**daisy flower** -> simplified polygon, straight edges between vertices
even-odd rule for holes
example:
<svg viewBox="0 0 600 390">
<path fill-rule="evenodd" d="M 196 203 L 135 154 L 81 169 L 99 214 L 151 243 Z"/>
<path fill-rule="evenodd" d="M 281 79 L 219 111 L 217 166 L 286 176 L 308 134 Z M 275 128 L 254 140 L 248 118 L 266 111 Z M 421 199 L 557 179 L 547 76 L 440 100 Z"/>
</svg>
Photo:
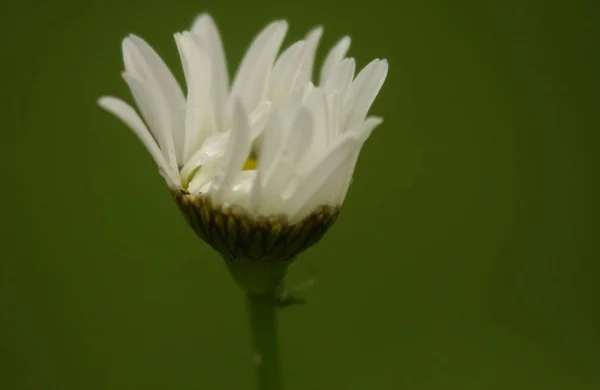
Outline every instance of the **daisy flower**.
<svg viewBox="0 0 600 390">
<path fill-rule="evenodd" d="M 328 53 L 320 69 L 318 83 L 312 80 L 315 55 L 322 32 L 321 26 L 311 30 L 304 39 L 292 44 L 278 55 L 288 27 L 286 21 L 275 21 L 264 28 L 251 43 L 234 77 L 230 83 L 223 45 L 216 25 L 207 13 L 197 17 L 190 30 L 174 35 L 185 75 L 186 89 L 185 93 L 159 55 L 140 37 L 130 35 L 121 43 L 125 70 L 122 75 L 131 91 L 137 110 L 119 98 L 106 96 L 99 99 L 99 105 L 119 118 L 135 133 L 152 156 L 188 222 L 195 232 L 223 256 L 229 263 L 282 264 L 282 270 L 298 254 L 317 242 L 336 219 L 349 187 L 359 153 L 365 141 L 383 119 L 366 116 L 387 75 L 388 61 L 375 59 L 357 73 L 354 59 L 346 56 L 351 38 L 343 37 Z"/>
</svg>

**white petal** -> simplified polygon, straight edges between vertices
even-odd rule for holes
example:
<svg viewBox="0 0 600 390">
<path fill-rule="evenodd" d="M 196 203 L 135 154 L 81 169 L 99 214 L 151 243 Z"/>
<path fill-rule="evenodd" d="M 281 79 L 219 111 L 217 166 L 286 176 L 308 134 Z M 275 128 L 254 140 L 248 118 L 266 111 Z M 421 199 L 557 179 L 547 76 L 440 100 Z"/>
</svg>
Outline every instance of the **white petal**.
<svg viewBox="0 0 600 390">
<path fill-rule="evenodd" d="M 176 159 L 171 131 L 169 112 L 168 108 L 164 100 L 164 96 L 149 83 L 131 74 L 123 73 L 123 77 L 129 86 L 135 101 L 148 125 L 152 134 L 159 144 L 161 151 L 172 170 L 177 171 L 178 168 Z"/>
<path fill-rule="evenodd" d="M 303 178 L 296 191 L 287 202 L 286 208 L 290 216 L 295 220 L 299 219 L 311 212 L 314 208 L 327 201 L 333 193 L 339 192 L 339 188 L 334 187 L 335 181 L 331 182 L 331 180 L 338 171 L 344 168 L 344 165 L 350 163 L 355 151 L 359 149 L 359 143 L 355 136 L 351 134 L 346 134 L 338 139 L 334 145 L 314 166 Z"/>
<path fill-rule="evenodd" d="M 171 121 L 171 130 L 173 135 L 175 151 L 178 163 L 182 166 L 183 160 L 184 130 L 184 115 L 186 102 L 180 86 L 171 72 L 159 55 L 141 38 L 131 34 L 123 43 L 124 49 L 130 58 L 128 62 L 138 62 L 135 65 L 130 63 L 129 68 L 140 69 L 139 77 L 148 82 L 152 83 L 158 91 L 162 94 L 170 112 L 169 114 Z"/>
<path fill-rule="evenodd" d="M 250 127 L 247 114 L 241 102 L 237 100 L 234 102 L 233 123 L 231 133 L 227 148 L 213 179 L 211 191 L 213 191 L 214 198 L 217 203 L 224 202 L 231 185 L 241 170 L 250 153 L 251 142 L 250 135 Z"/>
<path fill-rule="evenodd" d="M 188 160 L 181 170 L 181 177 L 183 182 L 186 182 L 191 174 L 199 167 L 212 161 L 219 159 L 225 152 L 230 138 L 231 132 L 227 131 L 210 136 L 204 141 L 202 145 Z"/>
<path fill-rule="evenodd" d="M 155 161 L 161 174 L 165 179 L 170 188 L 179 188 L 179 182 L 177 173 L 170 168 L 160 151 L 158 146 L 140 117 L 130 105 L 120 99 L 107 96 L 99 99 L 98 102 L 99 106 L 115 115 L 127 125 L 140 140 L 149 152 Z"/>
<path fill-rule="evenodd" d="M 270 114 L 272 110 L 272 104 L 268 101 L 264 101 L 249 115 L 251 140 L 254 141 L 262 132 L 269 118 Z"/>
<path fill-rule="evenodd" d="M 246 110 L 251 111 L 256 107 L 265 96 L 268 85 L 270 73 L 273 63 L 287 30 L 287 23 L 284 21 L 276 21 L 267 26 L 254 40 L 246 53 L 238 70 L 231 89 L 231 97 L 236 98 L 240 98 Z M 233 102 L 231 99 L 229 105 L 232 107 Z"/>
<path fill-rule="evenodd" d="M 355 135 L 358 141 L 359 146 L 351 160 L 339 173 L 336 177 L 340 178 L 341 180 L 339 187 L 340 191 L 332 194 L 331 202 L 341 204 L 344 200 L 351 182 L 354 171 L 362 145 L 368 138 L 374 129 L 380 125 L 383 121 L 383 119 L 378 117 L 369 117 L 361 124 L 350 130 L 349 132 Z"/>
<path fill-rule="evenodd" d="M 299 109 L 299 111 L 293 123 L 288 137 L 273 164 L 271 172 L 267 172 L 262 185 L 262 189 L 261 210 L 266 213 L 275 212 L 281 204 L 282 198 L 282 193 L 292 178 L 296 175 L 299 162 L 304 158 L 309 147 L 312 141 L 314 130 L 314 121 L 312 113 L 306 108 Z"/>
<path fill-rule="evenodd" d="M 310 212 L 319 205 L 327 204 L 332 205 L 341 205 L 344 200 L 351 182 L 354 171 L 362 146 L 375 127 L 382 123 L 382 119 L 377 117 L 370 117 L 364 122 L 349 130 L 348 135 L 352 136 L 357 142 L 355 149 L 348 158 L 345 163 L 341 164 L 331 173 L 323 186 L 316 191 L 305 205 L 302 211 L 299 212 L 298 216 L 303 216 Z"/>
<path fill-rule="evenodd" d="M 323 64 L 321 71 L 319 85 L 322 86 L 324 85 L 326 81 L 330 76 L 331 71 L 339 64 L 345 56 L 350 46 L 351 41 L 349 37 L 347 36 L 341 39 L 330 51 L 327 56 Z"/>
<path fill-rule="evenodd" d="M 357 139 L 361 144 L 365 142 L 371 134 L 374 129 L 379 126 L 383 122 L 383 118 L 379 117 L 371 116 L 373 117 L 367 117 L 365 121 L 358 125 L 348 131 L 348 133 L 354 134 Z"/>
<path fill-rule="evenodd" d="M 307 82 L 312 81 L 313 73 L 314 61 L 316 53 L 317 47 L 323 32 L 323 27 L 319 26 L 310 31 L 307 35 L 306 40 L 306 46 L 302 62 L 302 70 L 300 74 L 299 79 L 297 83 L 301 85 Z"/>
<path fill-rule="evenodd" d="M 276 103 L 285 101 L 295 86 L 303 66 L 301 59 L 303 55 L 306 45 L 304 41 L 298 41 L 285 50 L 277 60 L 272 70 L 270 81 L 270 100 Z"/>
<path fill-rule="evenodd" d="M 386 60 L 374 60 L 361 71 L 353 83 L 346 98 L 346 102 L 343 107 L 346 111 L 346 127 L 351 126 L 364 120 L 372 104 L 380 90 L 386 78 L 388 69 L 388 65 Z"/>
<path fill-rule="evenodd" d="M 257 171 L 255 170 L 248 171 L 242 171 L 238 173 L 236 178 L 233 182 L 227 196 L 227 200 L 229 203 L 237 205 L 248 209 L 250 206 L 250 199 L 249 194 L 251 193 L 253 185 L 256 179 Z"/>
<path fill-rule="evenodd" d="M 331 75 L 325 84 L 325 91 L 329 94 L 337 91 L 342 97 L 346 96 L 347 92 L 353 81 L 355 70 L 355 62 L 354 58 L 344 58 L 332 71 Z"/>
<path fill-rule="evenodd" d="M 269 118 L 262 135 L 260 146 L 260 151 L 258 159 L 258 173 L 254 183 L 251 198 L 251 205 L 253 212 L 258 207 L 260 202 L 263 197 L 262 192 L 262 188 L 268 173 L 272 171 L 276 159 L 283 143 L 282 128 L 282 124 L 278 112 L 274 112 Z"/>
<path fill-rule="evenodd" d="M 214 159 L 204 163 L 200 169 L 195 175 L 189 184 L 187 190 L 192 194 L 197 194 L 201 193 L 208 192 L 209 188 L 210 180 L 214 177 L 215 172 L 219 165 L 219 159 Z"/>
<path fill-rule="evenodd" d="M 290 129 L 291 124 L 295 120 L 298 113 L 299 108 L 305 103 L 306 99 L 310 93 L 314 86 L 309 82 L 302 87 L 295 90 L 290 96 L 284 104 L 277 107 L 277 111 L 280 119 L 282 123 L 282 129 Z"/>
<path fill-rule="evenodd" d="M 327 96 L 328 116 L 329 120 L 328 125 L 328 133 L 329 145 L 341 134 L 341 128 L 342 98 L 338 91 L 334 91 L 333 93 Z"/>
<path fill-rule="evenodd" d="M 222 132 L 224 130 L 222 120 L 229 91 L 229 79 L 225 53 L 218 29 L 210 15 L 205 12 L 197 17 L 192 27 L 192 31 L 205 41 L 212 66 L 212 75 L 211 86 L 216 115 L 216 122 Z"/>
<path fill-rule="evenodd" d="M 182 34 L 176 34 L 175 37 L 183 66 L 188 91 L 185 124 L 186 131 L 185 132 L 184 161 L 187 161 L 195 151 L 197 151 L 204 139 L 215 132 L 216 128 L 214 120 L 214 112 L 211 100 L 210 82 L 211 72 L 211 64 L 207 54 L 201 51 L 194 40 L 191 33 L 185 32 Z"/>
<path fill-rule="evenodd" d="M 306 159 L 302 165 L 303 169 L 307 164 L 311 164 L 323 154 L 330 142 L 329 136 L 328 125 L 329 122 L 327 101 L 325 91 L 321 88 L 316 87 L 310 91 L 306 99 L 305 105 L 310 109 L 314 120 L 314 136 L 309 150 L 306 155 Z"/>
<path fill-rule="evenodd" d="M 122 54 L 125 68 L 126 72 L 144 80 L 148 80 L 151 76 L 150 75 L 151 71 L 147 63 L 143 59 L 140 52 L 135 45 L 131 39 L 125 38 L 122 42 Z"/>
</svg>

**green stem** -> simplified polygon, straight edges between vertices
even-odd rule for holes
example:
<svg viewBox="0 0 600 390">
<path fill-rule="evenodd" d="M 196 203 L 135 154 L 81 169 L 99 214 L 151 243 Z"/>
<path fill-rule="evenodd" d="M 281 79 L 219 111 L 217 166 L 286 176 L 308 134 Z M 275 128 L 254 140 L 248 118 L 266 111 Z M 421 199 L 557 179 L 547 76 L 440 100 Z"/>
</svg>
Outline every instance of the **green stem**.
<svg viewBox="0 0 600 390">
<path fill-rule="evenodd" d="M 258 383 L 258 390 L 282 390 L 283 388 L 279 363 L 276 318 L 276 310 L 275 299 L 272 294 L 260 295 L 247 294 L 247 304 L 250 318 L 254 352 L 254 360 Z"/>
</svg>

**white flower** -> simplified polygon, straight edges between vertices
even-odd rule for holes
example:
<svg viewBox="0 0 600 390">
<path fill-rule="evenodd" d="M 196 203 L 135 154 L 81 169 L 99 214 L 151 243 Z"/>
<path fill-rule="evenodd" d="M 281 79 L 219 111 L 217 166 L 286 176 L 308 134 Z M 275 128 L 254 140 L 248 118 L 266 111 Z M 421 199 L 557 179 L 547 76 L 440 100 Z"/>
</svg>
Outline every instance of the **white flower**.
<svg viewBox="0 0 600 390">
<path fill-rule="evenodd" d="M 188 222 L 197 234 L 223 256 L 235 279 L 246 291 L 256 294 L 270 293 L 278 288 L 291 261 L 300 253 L 318 242 L 337 217 L 348 189 L 361 147 L 373 129 L 383 121 L 379 118 L 366 116 L 386 77 L 388 65 L 385 60 L 373 60 L 355 76 L 355 60 L 345 57 L 351 41 L 346 36 L 330 50 L 321 68 L 318 87 L 311 81 L 315 54 L 322 31 L 320 27 L 309 32 L 304 40 L 294 43 L 277 57 L 287 29 L 286 21 L 273 22 L 261 31 L 249 47 L 233 81 L 230 86 L 224 52 L 217 28 L 209 15 L 203 14 L 196 19 L 191 30 L 175 35 L 184 70 L 187 87 L 187 97 L 165 64 L 149 45 L 139 37 L 129 36 L 123 41 L 124 77 L 142 117 L 127 103 L 115 97 L 101 97 L 99 105 L 117 116 L 130 127 L 150 152 Z"/>
<path fill-rule="evenodd" d="M 208 14 L 202 14 L 196 19 L 191 30 L 175 35 L 186 79 L 187 98 L 165 64 L 149 45 L 139 37 L 131 35 L 124 40 L 122 45 L 125 70 L 123 77 L 129 86 L 143 120 L 130 105 L 115 97 L 101 97 L 99 105 L 116 115 L 134 131 L 154 158 L 162 175 L 172 190 L 183 190 L 191 195 L 209 194 L 214 205 L 239 205 L 250 213 L 263 215 L 284 214 L 292 221 L 299 221 L 321 205 L 339 206 L 344 200 L 361 147 L 371 132 L 383 120 L 366 115 L 385 79 L 388 66 L 385 60 L 373 60 L 355 76 L 355 60 L 345 57 L 351 41 L 346 36 L 330 51 L 321 69 L 318 87 L 311 82 L 315 53 L 322 31 L 320 27 L 309 32 L 304 40 L 298 41 L 277 56 L 287 29 L 286 21 L 276 21 L 264 28 L 251 44 L 230 87 L 224 51 L 217 28 Z"/>
</svg>

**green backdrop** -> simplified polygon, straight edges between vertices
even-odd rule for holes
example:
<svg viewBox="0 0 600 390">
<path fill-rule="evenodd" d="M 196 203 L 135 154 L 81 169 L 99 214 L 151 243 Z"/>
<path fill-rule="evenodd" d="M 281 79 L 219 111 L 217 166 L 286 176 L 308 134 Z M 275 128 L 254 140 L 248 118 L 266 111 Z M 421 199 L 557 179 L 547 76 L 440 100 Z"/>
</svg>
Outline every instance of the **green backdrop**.
<svg viewBox="0 0 600 390">
<path fill-rule="evenodd" d="M 600 389 L 600 321 L 598 189 L 599 91 L 598 27 L 600 6 L 595 1 L 343 1 L 149 1 L 133 0 L 43 1 L 23 0 L 2 3 L 0 78 L 2 82 L 0 164 L 3 183 L 0 198 L 0 388 L 8 390 L 97 389 L 251 389 L 253 383 L 248 328 L 243 298 L 218 257 L 187 228 L 150 156 L 126 127 L 96 106 L 96 98 L 106 93 L 129 98 L 121 73 L 120 40 L 131 31 L 148 40 L 182 78 L 172 33 L 186 29 L 197 12 L 210 10 L 222 32 L 230 66 L 238 64 L 247 44 L 260 28 L 277 17 L 290 22 L 289 44 L 318 23 L 326 27 L 318 58 L 346 32 L 353 37 L 351 53 L 362 67 L 374 57 L 388 58 L 391 72 L 371 113 L 386 118 L 364 147 L 342 215 L 326 238 L 296 262 L 289 279 L 300 282 L 315 267 L 320 283 L 306 295 L 309 304 L 281 312 L 282 351 L 287 390 L 424 389 Z"/>
</svg>

